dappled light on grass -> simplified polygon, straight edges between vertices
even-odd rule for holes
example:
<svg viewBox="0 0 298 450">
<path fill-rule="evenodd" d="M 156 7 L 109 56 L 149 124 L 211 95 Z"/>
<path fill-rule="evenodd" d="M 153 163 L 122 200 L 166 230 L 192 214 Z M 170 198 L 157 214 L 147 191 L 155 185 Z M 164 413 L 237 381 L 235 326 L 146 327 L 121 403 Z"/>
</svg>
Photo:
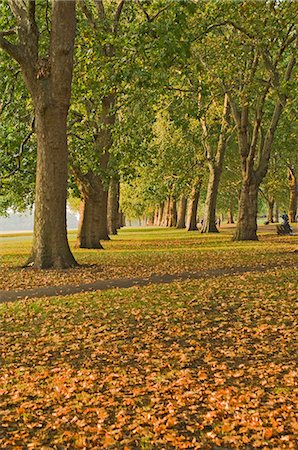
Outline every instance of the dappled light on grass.
<svg viewBox="0 0 298 450">
<path fill-rule="evenodd" d="M 61 285 L 87 283 L 102 279 L 128 278 L 141 277 L 147 278 L 153 275 L 174 274 L 185 272 L 198 272 L 203 270 L 222 269 L 231 269 L 235 267 L 261 267 L 265 265 L 293 265 L 298 263 L 298 254 L 292 251 L 298 247 L 298 238 L 295 236 L 279 237 L 273 234 L 261 234 L 259 242 L 245 242 L 237 243 L 231 242 L 232 233 L 229 229 L 218 235 L 202 235 L 197 232 L 188 233 L 184 230 L 168 230 L 155 228 L 147 233 L 143 230 L 125 230 L 108 242 L 103 242 L 105 250 L 76 249 L 74 253 L 77 260 L 82 266 L 74 269 L 64 270 L 48 270 L 22 269 L 18 267 L 26 261 L 30 250 L 30 242 L 9 241 L 8 237 L 2 244 L 0 250 L 2 267 L 0 273 L 0 290 L 27 289 L 39 286 Z M 71 234 L 71 240 L 72 246 L 75 241 L 75 235 Z"/>
<path fill-rule="evenodd" d="M 0 306 L 2 359 L 1 378 L 1 415 L 0 448 L 22 448 L 25 442 L 28 448 L 81 449 L 85 448 L 130 449 L 203 449 L 226 448 L 295 449 L 297 444 L 297 339 L 297 273 L 293 270 L 281 270 L 258 274 L 248 274 L 202 281 L 196 281 L 79 295 L 69 297 L 18 302 Z"/>
</svg>

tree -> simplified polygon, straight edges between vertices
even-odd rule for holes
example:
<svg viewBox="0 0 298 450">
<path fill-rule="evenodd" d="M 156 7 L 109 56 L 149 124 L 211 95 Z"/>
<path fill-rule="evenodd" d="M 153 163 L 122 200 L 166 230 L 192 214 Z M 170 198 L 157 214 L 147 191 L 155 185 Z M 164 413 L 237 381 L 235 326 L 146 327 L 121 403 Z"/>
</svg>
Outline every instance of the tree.
<svg viewBox="0 0 298 450">
<path fill-rule="evenodd" d="M 297 43 L 297 36 L 295 22 L 295 7 L 293 2 L 273 2 L 269 5 L 263 2 L 241 2 L 226 5 L 225 17 L 218 25 L 212 32 L 213 40 L 209 34 L 205 43 L 207 50 L 201 58 L 202 65 L 212 74 L 217 83 L 228 96 L 232 114 L 237 130 L 239 151 L 241 160 L 242 186 L 239 203 L 239 211 L 236 231 L 234 236 L 234 240 L 257 240 L 257 209 L 258 191 L 261 183 L 267 172 L 275 133 L 280 119 L 291 91 L 290 86 L 296 62 L 295 54 Z M 228 67 L 224 61 L 229 61 Z"/>
<path fill-rule="evenodd" d="M 153 41 L 159 39 L 152 23 L 158 20 L 162 23 L 161 15 L 170 4 L 160 7 L 160 1 L 153 2 L 149 5 L 145 5 L 140 2 L 128 2 L 124 0 L 114 1 L 80 1 L 81 9 L 83 13 L 80 17 L 81 36 L 78 42 L 77 65 L 75 72 L 75 89 L 80 100 L 74 105 L 72 117 L 75 123 L 72 134 L 72 171 L 77 181 L 83 203 L 81 223 L 78 238 L 79 247 L 101 248 L 100 239 L 109 239 L 108 230 L 115 233 L 115 224 L 108 227 L 108 217 L 116 217 L 115 213 L 107 212 L 109 186 L 112 178 L 120 179 L 112 164 L 113 160 L 112 156 L 117 116 L 125 114 L 127 107 L 139 94 L 140 98 L 144 89 L 143 84 L 147 85 L 151 75 L 152 66 L 148 61 L 148 54 Z M 114 196 L 114 211 L 118 201 Z M 114 193 L 118 190 L 112 189 Z"/>
<path fill-rule="evenodd" d="M 242 91 L 238 106 L 234 96 L 228 88 L 233 115 L 237 128 L 240 153 L 241 157 L 243 183 L 239 203 L 239 213 L 237 227 L 234 238 L 236 240 L 257 240 L 257 222 L 256 224 L 258 190 L 263 179 L 267 172 L 275 133 L 288 96 L 287 86 L 291 78 L 296 61 L 294 50 L 297 37 L 293 23 L 294 17 L 290 15 L 286 28 L 281 15 L 278 21 L 275 13 L 276 27 L 270 29 L 270 37 L 278 30 L 281 35 L 280 39 L 275 40 L 275 45 L 270 46 L 263 41 L 259 42 L 250 49 L 251 65 L 249 69 L 249 79 L 255 80 L 255 76 L 261 76 L 257 68 L 261 64 L 265 78 L 264 88 L 260 89 L 253 104 L 254 114 L 250 117 L 249 110 L 253 106 L 247 89 L 251 83 L 246 81 L 246 86 Z M 273 110 L 268 119 L 268 124 L 266 128 L 264 119 L 266 111 L 266 102 L 273 87 L 277 95 L 273 102 Z M 268 28 L 262 36 L 268 41 Z M 255 42 L 257 30 L 251 36 Z M 278 4 L 275 10 L 278 14 Z M 243 30 L 239 31 L 243 37 Z"/>
<path fill-rule="evenodd" d="M 189 205 L 187 223 L 187 230 L 190 231 L 196 231 L 198 230 L 197 225 L 197 213 L 200 194 L 202 183 L 202 179 L 200 178 L 195 177 L 190 195 L 189 200 Z"/>
<path fill-rule="evenodd" d="M 203 132 L 203 140 L 206 153 L 206 157 L 209 170 L 209 176 L 205 206 L 205 211 L 201 233 L 210 232 L 218 232 L 216 224 L 216 209 L 218 192 L 220 180 L 223 168 L 225 153 L 227 144 L 230 119 L 230 108 L 227 93 L 224 98 L 224 102 L 221 115 L 221 122 L 220 129 L 216 134 L 216 138 L 210 131 L 211 126 L 209 127 L 206 119 L 206 115 L 202 115 L 201 120 L 201 124 Z"/>
<path fill-rule="evenodd" d="M 276 132 L 272 150 L 268 172 L 261 186 L 261 192 L 268 205 L 268 220 L 271 221 L 272 217 L 272 210 L 275 205 L 275 221 L 279 222 L 278 213 L 279 209 L 288 210 L 290 220 L 294 221 L 296 213 L 295 204 L 297 179 L 295 184 L 295 178 L 298 168 L 297 139 L 297 132 L 298 128 L 296 119 L 297 115 L 295 108 L 295 103 L 297 106 L 297 100 L 294 95 L 292 102 L 288 102 Z"/>
<path fill-rule="evenodd" d="M 177 215 L 177 223 L 176 227 L 180 229 L 181 228 L 185 228 L 186 226 L 186 219 L 187 203 L 187 199 L 183 193 L 180 197 L 178 210 Z"/>
<path fill-rule="evenodd" d="M 103 248 L 99 240 L 109 239 L 107 219 L 108 190 L 109 182 L 108 167 L 111 147 L 113 143 L 112 130 L 116 119 L 115 110 L 116 88 L 114 84 L 116 59 L 116 44 L 120 18 L 125 1 L 120 0 L 114 9 L 113 3 L 107 4 L 101 1 L 80 2 L 81 12 L 79 16 L 79 28 L 81 32 L 76 52 L 76 63 L 74 77 L 74 88 L 76 95 L 71 111 L 70 131 L 71 135 L 71 169 L 79 189 L 82 202 L 80 210 L 80 221 L 77 245 L 82 248 Z"/>
<path fill-rule="evenodd" d="M 41 12 L 35 1 L 25 1 L 9 0 L 9 6 L 15 22 L 15 28 L 0 32 L 0 47 L 19 63 L 26 85 L 29 91 L 34 105 L 37 149 L 36 189 L 33 246 L 28 264 L 38 268 L 67 268 L 77 264 L 69 248 L 66 231 L 66 205 L 68 166 L 67 128 L 66 124 L 70 100 L 73 60 L 73 54 L 75 31 L 75 1 L 53 0 L 51 14 L 51 28 L 49 32 L 49 37 L 45 38 L 46 33 L 40 34 L 36 11 Z M 8 39 L 12 36 L 13 40 Z"/>
<path fill-rule="evenodd" d="M 296 222 L 297 220 L 297 208 L 298 186 L 298 181 L 296 172 L 294 166 L 288 166 L 288 176 L 290 192 L 289 211 L 289 216 L 290 222 Z"/>
</svg>

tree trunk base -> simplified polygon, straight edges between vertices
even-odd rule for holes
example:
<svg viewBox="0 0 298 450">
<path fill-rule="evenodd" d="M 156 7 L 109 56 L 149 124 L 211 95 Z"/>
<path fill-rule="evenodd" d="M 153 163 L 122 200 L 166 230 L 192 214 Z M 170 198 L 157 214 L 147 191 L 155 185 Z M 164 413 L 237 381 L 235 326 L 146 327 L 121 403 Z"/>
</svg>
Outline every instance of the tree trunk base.
<svg viewBox="0 0 298 450">
<path fill-rule="evenodd" d="M 239 203 L 239 208 L 237 225 L 233 239 L 235 241 L 258 241 L 257 230 L 257 220 L 258 198 L 258 194 L 259 184 L 250 180 L 246 180 L 242 187 Z"/>
<path fill-rule="evenodd" d="M 201 230 L 201 233 L 219 233 L 219 231 L 216 226 L 204 226 L 204 224 Z"/>
<path fill-rule="evenodd" d="M 101 235 L 100 240 L 108 241 L 111 240 L 109 236 L 110 235 L 104 235 L 106 236 L 102 236 Z"/>
<path fill-rule="evenodd" d="M 187 229 L 187 231 L 199 231 L 197 227 L 198 226 L 189 226 Z"/>
<path fill-rule="evenodd" d="M 56 269 L 60 270 L 72 268 L 79 266 L 79 265 L 76 261 L 72 255 L 64 256 L 59 255 L 54 257 L 42 257 L 30 256 L 26 263 L 22 266 L 23 268 L 46 269 Z"/>
<path fill-rule="evenodd" d="M 234 241 L 257 241 L 259 240 L 257 235 L 256 232 L 246 233 L 248 232 L 243 232 L 240 230 L 236 230 L 236 231 L 232 239 Z"/>
<path fill-rule="evenodd" d="M 102 250 L 104 249 L 100 242 L 94 243 L 92 243 L 78 242 L 75 247 L 77 248 L 81 248 L 92 249 Z"/>
</svg>

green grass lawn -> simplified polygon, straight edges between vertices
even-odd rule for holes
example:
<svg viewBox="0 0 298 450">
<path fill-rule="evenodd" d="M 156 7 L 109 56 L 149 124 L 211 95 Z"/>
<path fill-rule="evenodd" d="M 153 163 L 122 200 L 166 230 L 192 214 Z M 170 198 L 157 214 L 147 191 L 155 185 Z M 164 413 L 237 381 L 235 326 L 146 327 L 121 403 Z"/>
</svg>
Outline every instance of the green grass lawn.
<svg viewBox="0 0 298 450">
<path fill-rule="evenodd" d="M 278 237 L 268 230 L 261 233 L 259 242 L 232 243 L 229 228 L 219 235 L 204 235 L 164 229 L 135 230 L 127 229 L 107 243 L 104 251 L 76 250 L 75 255 L 79 262 L 88 265 L 68 271 L 21 269 L 17 266 L 24 261 L 30 249 L 30 236 L 3 237 L 0 248 L 2 260 L 1 278 L 2 288 L 13 289 L 43 285 L 73 283 L 111 277 L 148 276 L 152 273 L 176 273 L 212 268 L 261 267 L 274 262 L 278 267 L 284 262 L 289 266 L 260 272 L 221 276 L 203 280 L 174 282 L 169 284 L 80 294 L 70 296 L 17 301 L 0 305 L 0 449 L 108 449 L 113 450 L 232 449 L 296 449 L 298 445 L 297 434 L 298 377 L 297 364 L 298 342 L 297 302 L 298 298 L 297 253 L 292 252 L 298 246 L 297 237 Z M 76 235 L 70 234 L 72 246 Z"/>
</svg>

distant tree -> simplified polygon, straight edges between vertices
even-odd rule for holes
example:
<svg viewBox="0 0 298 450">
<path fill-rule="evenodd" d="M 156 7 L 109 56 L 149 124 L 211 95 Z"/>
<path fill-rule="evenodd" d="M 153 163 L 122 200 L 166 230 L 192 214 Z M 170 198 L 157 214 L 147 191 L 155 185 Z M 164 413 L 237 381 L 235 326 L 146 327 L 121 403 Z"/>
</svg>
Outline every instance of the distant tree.
<svg viewBox="0 0 298 450">
<path fill-rule="evenodd" d="M 207 162 L 209 170 L 209 178 L 205 206 L 205 210 L 202 229 L 201 232 L 218 232 L 216 224 L 216 209 L 218 192 L 228 140 L 232 131 L 230 128 L 230 108 L 227 93 L 224 98 L 222 111 L 219 113 L 219 117 L 213 118 L 215 123 L 208 123 L 207 112 L 201 116 L 201 124 L 203 132 L 203 141 L 205 149 Z"/>
</svg>

